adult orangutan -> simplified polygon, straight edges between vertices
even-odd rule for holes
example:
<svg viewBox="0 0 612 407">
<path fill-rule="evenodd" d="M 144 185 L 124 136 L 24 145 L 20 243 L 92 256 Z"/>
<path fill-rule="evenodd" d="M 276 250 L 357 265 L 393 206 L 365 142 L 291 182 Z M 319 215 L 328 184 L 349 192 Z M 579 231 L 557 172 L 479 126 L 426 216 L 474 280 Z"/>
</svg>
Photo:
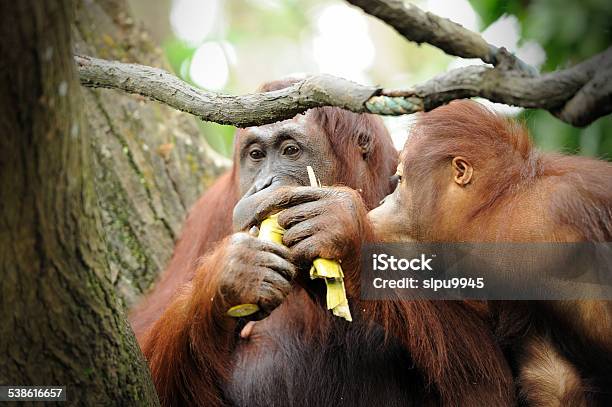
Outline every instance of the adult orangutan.
<svg viewBox="0 0 612 407">
<path fill-rule="evenodd" d="M 283 185 L 309 185 L 306 166 L 311 165 L 324 185 L 345 185 L 360 191 L 367 206 L 371 209 L 396 186 L 391 178 L 397 165 L 397 152 L 388 133 L 381 120 L 374 115 L 358 114 L 336 108 L 326 107 L 311 110 L 290 120 L 265 126 L 242 129 L 238 130 L 235 142 L 234 163 L 232 169 L 221 177 L 196 203 L 189 214 L 169 265 L 152 291 L 131 313 L 130 321 L 137 336 L 141 336 L 161 315 L 180 286 L 191 279 L 200 258 L 212 247 L 221 240 L 232 233 L 232 214 L 235 205 L 242 196 L 248 197 L 263 189 L 268 191 Z M 236 230 L 244 230 L 240 224 L 248 215 L 256 199 L 244 199 L 234 216 Z M 295 80 L 287 79 L 267 83 L 261 87 L 260 91 L 274 91 L 291 85 Z"/>
<path fill-rule="evenodd" d="M 420 116 L 402 153 L 399 173 L 401 180 L 395 192 L 369 214 L 379 238 L 385 241 L 417 240 L 431 242 L 611 242 L 612 235 L 612 163 L 587 158 L 543 153 L 534 148 L 524 127 L 497 115 L 473 101 L 458 101 Z M 506 345 L 518 379 L 521 401 L 531 406 L 569 406 L 612 405 L 612 303 L 602 301 L 539 301 L 535 302 L 490 302 L 499 336 Z"/>
<path fill-rule="evenodd" d="M 192 281 L 183 287 L 153 326 L 139 338 L 150 368 L 162 405 L 235 406 L 323 406 L 488 405 L 503 406 L 513 404 L 513 386 L 510 371 L 486 324 L 470 306 L 459 302 L 401 302 L 360 303 L 357 254 L 363 237 L 367 236 L 366 208 L 374 206 L 389 188 L 392 160 L 383 160 L 383 154 L 392 154 L 391 145 L 379 121 L 371 116 L 358 116 L 336 109 L 317 109 L 287 122 L 245 130 L 240 137 L 235 157 L 240 169 L 235 187 L 243 196 L 233 213 L 237 230 L 248 230 L 274 208 L 288 207 L 308 201 L 281 213 L 278 220 L 287 230 L 283 242 L 287 247 L 260 240 L 243 231 L 225 238 L 199 265 Z M 333 316 L 325 308 L 324 285 L 305 277 L 315 256 L 341 261 L 354 320 L 350 323 Z M 307 185 L 306 165 L 312 166 L 324 185 L 342 183 L 360 190 L 299 187 L 296 191 L 281 184 Z M 248 323 L 225 315 L 230 306 L 255 302 L 262 310 Z"/>
</svg>

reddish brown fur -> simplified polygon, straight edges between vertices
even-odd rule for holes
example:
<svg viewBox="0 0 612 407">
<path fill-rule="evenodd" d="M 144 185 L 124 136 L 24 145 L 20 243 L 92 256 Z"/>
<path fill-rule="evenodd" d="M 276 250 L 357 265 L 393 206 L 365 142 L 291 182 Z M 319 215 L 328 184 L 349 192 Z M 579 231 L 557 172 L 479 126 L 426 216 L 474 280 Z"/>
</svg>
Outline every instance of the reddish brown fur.
<svg viewBox="0 0 612 407">
<path fill-rule="evenodd" d="M 190 211 L 171 259 L 160 279 L 151 292 L 130 314 L 130 321 L 137 336 L 142 335 L 161 315 L 168 305 L 177 289 L 192 278 L 198 260 L 221 240 L 232 232 L 232 210 L 240 198 L 238 189 L 239 175 L 239 161 L 237 157 L 240 137 L 245 133 L 241 128 L 236 135 L 234 158 L 234 164 L 231 170 L 219 178 L 195 204 Z M 394 172 L 397 161 L 397 152 L 381 120 L 375 115 L 357 114 L 333 107 L 324 107 L 312 110 L 312 119 L 322 127 L 330 140 L 335 154 L 337 183 L 362 191 L 362 195 L 368 207 L 375 207 L 388 192 L 391 186 L 389 176 Z M 370 155 L 366 158 L 367 172 L 363 173 L 355 170 L 355 164 L 359 159 L 360 152 L 356 141 L 361 135 L 369 135 L 371 139 Z M 280 80 L 268 83 L 261 87 L 261 91 L 270 91 L 285 88 L 296 80 Z"/>
<path fill-rule="evenodd" d="M 568 406 L 577 407 L 588 406 L 585 394 L 586 389 L 576 368 L 557 352 L 554 344 L 544 338 L 531 336 L 524 344 L 525 353 L 521 356 L 519 378 L 521 398 L 526 401 L 530 407 L 559 407 Z"/>
<path fill-rule="evenodd" d="M 350 268 L 357 266 L 349 260 L 344 262 L 347 291 L 351 300 L 355 321 L 348 325 L 333 316 L 322 307 L 321 300 L 299 287 L 266 319 L 257 323 L 251 335 L 252 339 L 236 348 L 235 320 L 223 317 L 223 311 L 230 306 L 214 288 L 224 249 L 223 243 L 212 255 L 205 259 L 193 282 L 178 296 L 142 342 L 145 355 L 149 361 L 155 383 L 163 405 L 194 405 L 209 406 L 224 405 L 224 388 L 234 369 L 263 363 L 267 355 L 275 354 L 275 348 L 285 349 L 283 342 L 292 343 L 300 338 L 307 343 L 319 344 L 316 353 L 326 352 L 328 342 L 339 343 L 346 340 L 346 346 L 353 346 L 350 338 L 356 335 L 366 338 L 373 335 L 370 331 L 377 326 L 368 321 L 380 322 L 388 344 L 396 341 L 403 345 L 423 376 L 426 386 L 411 390 L 434 404 L 441 403 L 446 406 L 513 405 L 513 387 L 509 369 L 486 324 L 471 305 L 457 302 L 415 301 L 387 301 L 359 302 L 359 274 Z M 352 237 L 353 244 L 359 247 L 362 239 L 372 240 L 367 231 L 369 227 L 364 209 L 360 216 L 365 235 Z M 373 345 L 358 347 L 358 351 L 377 354 L 382 350 Z M 352 393 L 367 392 L 363 389 L 353 388 Z M 312 284 L 305 283 L 306 291 L 312 291 Z M 334 375 L 347 374 L 351 372 L 333 371 Z M 341 383 L 350 386 L 350 376 Z M 272 399 L 269 404 L 277 404 L 281 399 Z M 410 373 L 409 365 L 405 364 L 406 374 Z M 299 360 L 290 359 L 299 365 Z M 267 377 L 260 379 L 265 384 Z M 332 387 L 339 384 L 329 383 Z"/>
<path fill-rule="evenodd" d="M 404 160 L 405 174 L 414 174 L 415 179 L 420 180 L 430 175 L 433 168 L 447 163 L 450 157 L 461 156 L 467 157 L 475 168 L 483 169 L 488 173 L 484 184 L 480 188 L 483 195 L 479 205 L 474 208 L 470 218 L 474 217 L 480 213 L 489 209 L 508 193 L 512 191 L 518 180 L 528 180 L 541 173 L 537 154 L 533 150 L 531 141 L 525 129 L 518 122 L 506 119 L 488 110 L 478 103 L 461 101 L 434 110 L 426 114 L 421 115 L 410 137 L 409 143 L 418 149 L 420 157 L 408 157 Z M 492 162 L 496 163 L 493 168 L 488 168 Z"/>
<path fill-rule="evenodd" d="M 513 405 L 513 386 L 510 372 L 501 352 L 492 338 L 486 324 L 468 304 L 456 301 L 426 301 L 382 301 L 364 306 L 372 319 L 382 324 L 387 333 L 399 339 L 409 351 L 419 369 L 423 372 L 428 382 L 434 386 L 439 394 L 442 404 L 446 406 Z"/>
<path fill-rule="evenodd" d="M 484 213 L 490 214 L 499 206 L 509 207 L 519 198 L 537 188 L 548 193 L 549 202 L 545 212 L 557 225 L 567 227 L 574 233 L 563 236 L 553 236 L 542 233 L 539 242 L 553 237 L 555 241 L 563 239 L 594 241 L 610 241 L 612 237 L 612 167 L 609 163 L 582 157 L 543 153 L 534 148 L 526 128 L 516 121 L 496 114 L 478 103 L 469 101 L 457 101 L 420 116 L 407 144 L 411 147 L 403 152 L 404 174 L 415 180 L 415 184 L 426 180 L 432 172 L 448 164 L 452 157 L 462 156 L 467 158 L 480 175 L 478 189 L 478 201 L 464 220 L 471 221 Z M 420 198 L 425 200 L 414 203 L 420 207 L 439 206 L 438 191 L 434 188 L 429 195 L 423 194 Z M 507 240 L 509 236 L 500 236 L 497 240 Z"/>
<path fill-rule="evenodd" d="M 230 234 L 232 229 L 232 209 L 239 198 L 237 189 L 236 174 L 235 168 L 220 177 L 196 203 L 191 209 L 183 228 L 181 235 L 174 250 L 173 256 L 161 278 L 152 291 L 130 314 L 130 322 L 138 338 L 160 317 L 174 296 L 178 288 L 191 279 L 198 260 L 217 243 L 226 236 Z"/>
<path fill-rule="evenodd" d="M 215 406 L 227 404 L 228 392 L 235 396 L 242 383 L 236 383 L 236 376 L 245 371 L 248 380 L 260 380 L 256 390 L 261 397 L 270 394 L 269 404 L 283 403 L 282 396 L 268 375 L 258 378 L 252 376 L 275 355 L 287 353 L 287 362 L 275 360 L 274 370 L 298 369 L 303 362 L 301 352 L 304 347 L 315 347 L 313 357 L 342 357 L 344 351 L 349 359 L 339 359 L 344 363 L 387 352 L 388 363 L 396 363 L 394 343 L 400 342 L 424 379 L 415 378 L 408 360 L 399 376 L 406 382 L 393 401 L 394 405 L 407 403 L 406 394 L 422 395 L 423 400 L 451 405 L 511 405 L 513 400 L 511 378 L 506 364 L 485 323 L 471 305 L 455 302 L 408 301 L 358 302 L 359 280 L 356 265 L 348 259 L 343 264 L 347 277 L 346 285 L 351 299 L 355 322 L 346 324 L 326 311 L 312 283 L 301 282 L 280 306 L 253 328 L 250 341 L 237 344 L 236 320 L 222 315 L 229 306 L 218 289 L 217 279 L 222 270 L 226 243 L 222 243 L 201 264 L 192 282 L 188 283 L 167 307 L 168 296 L 153 297 L 154 308 L 144 310 L 145 326 L 167 308 L 150 330 L 139 337 L 163 405 L 187 405 Z M 394 169 L 395 154 L 389 141 L 375 137 L 381 144 L 368 159 L 371 166 L 370 174 L 357 174 L 351 170 L 354 140 L 364 131 L 378 132 L 382 125 L 368 116 L 359 116 L 331 108 L 323 108 L 316 111 L 317 120 L 322 124 L 336 149 L 340 172 L 339 183 L 361 189 L 367 207 L 373 207 L 389 190 L 388 177 Z M 229 206 L 238 199 L 236 191 L 238 172 L 236 164 L 233 171 L 222 179 L 200 201 L 192 212 L 165 278 L 156 292 L 169 292 L 189 278 L 197 259 L 211 243 L 230 233 Z M 324 397 L 337 394 L 335 389 L 348 387 L 347 397 L 358 397 L 371 391 L 384 393 L 390 382 L 375 390 L 372 383 L 365 388 L 353 383 L 353 377 L 369 373 L 376 375 L 399 375 L 387 370 L 373 372 L 329 370 L 328 359 L 322 359 L 314 366 L 321 366 L 320 371 L 308 371 L 297 383 L 315 383 L 319 375 L 326 382 L 317 385 L 329 388 L 329 392 L 310 394 L 310 388 L 295 388 L 298 397 L 311 397 L 323 404 Z M 363 239 L 371 239 L 366 236 L 352 236 L 353 244 L 358 246 Z M 381 327 L 386 339 L 383 343 L 375 340 Z M 360 217 L 366 230 L 368 225 L 364 209 Z M 407 357 L 400 352 L 396 358 Z M 217 218 L 222 222 L 212 226 Z"/>
<path fill-rule="evenodd" d="M 583 157 L 543 153 L 534 148 L 526 129 L 515 121 L 503 118 L 477 103 L 469 101 L 457 101 L 420 116 L 402 154 L 405 195 L 401 199 L 410 204 L 408 219 L 399 219 L 390 211 L 377 211 L 380 218 L 372 217 L 378 227 L 385 228 L 385 218 L 396 218 L 387 227 L 397 227 L 398 222 L 409 224 L 410 238 L 426 241 L 458 241 L 485 242 L 506 241 L 529 242 L 567 242 L 580 241 L 611 242 L 612 233 L 612 164 Z M 492 302 L 497 330 L 503 343 L 508 345 L 520 377 L 524 399 L 536 405 L 554 405 L 555 400 L 582 404 L 589 400 L 597 405 L 611 401 L 609 370 L 612 360 L 612 321 L 610 304 L 599 301 L 575 301 L 571 302 L 540 302 L 534 303 Z M 450 177 L 451 161 L 456 157 L 464 157 L 474 168 L 473 179 L 458 192 Z M 381 233 L 387 237 L 398 239 L 402 236 Z M 542 402 L 548 398 L 551 404 Z"/>
<path fill-rule="evenodd" d="M 226 325 L 217 325 L 211 315 L 221 315 L 227 309 L 222 301 L 211 301 L 218 296 L 214 273 L 197 273 L 195 279 L 182 288 L 164 314 L 157 322 L 153 328 L 140 338 L 144 354 L 148 361 L 161 404 L 165 406 L 183 405 L 183 403 L 200 406 L 216 406 L 224 404 L 217 385 L 228 379 L 230 373 L 228 356 L 234 341 L 212 340 L 203 343 L 202 338 L 213 339 L 224 332 L 229 333 L 233 331 L 233 320 L 228 320 Z M 216 251 L 203 261 L 203 267 L 218 270 L 223 267 L 223 249 Z"/>
</svg>

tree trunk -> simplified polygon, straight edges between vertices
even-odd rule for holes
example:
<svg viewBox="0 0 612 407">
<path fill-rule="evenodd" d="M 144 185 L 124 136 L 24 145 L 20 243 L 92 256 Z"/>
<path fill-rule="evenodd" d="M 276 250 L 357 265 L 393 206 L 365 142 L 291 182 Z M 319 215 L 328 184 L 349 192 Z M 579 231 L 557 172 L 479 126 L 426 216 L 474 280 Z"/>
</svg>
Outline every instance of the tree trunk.
<svg viewBox="0 0 612 407">
<path fill-rule="evenodd" d="M 66 385 L 69 405 L 158 405 L 146 364 L 126 320 L 122 298 L 116 294 L 116 287 L 128 302 L 148 286 L 168 258 L 186 210 L 219 169 L 213 163 L 193 124 L 166 108 L 110 91 L 94 91 L 81 88 L 74 68 L 71 35 L 77 33 L 76 51 L 125 60 L 135 58 L 156 65 L 147 55 L 153 53 L 141 31 L 135 29 L 119 2 L 111 1 L 88 1 L 76 7 L 76 24 L 72 26 L 75 14 L 71 0 L 0 2 L 0 65 L 0 264 L 0 385 Z"/>
<path fill-rule="evenodd" d="M 100 206 L 105 237 L 105 247 L 111 280 L 128 306 L 132 305 L 141 293 L 147 290 L 168 261 L 188 209 L 202 193 L 227 166 L 228 160 L 214 153 L 200 134 L 193 117 L 140 97 L 113 90 L 83 89 L 86 118 L 86 132 L 92 142 L 94 173 L 94 187 Z M 75 53 L 166 68 L 161 50 L 152 43 L 147 32 L 130 17 L 125 2 L 120 0 L 77 1 L 76 21 L 74 25 Z"/>
</svg>

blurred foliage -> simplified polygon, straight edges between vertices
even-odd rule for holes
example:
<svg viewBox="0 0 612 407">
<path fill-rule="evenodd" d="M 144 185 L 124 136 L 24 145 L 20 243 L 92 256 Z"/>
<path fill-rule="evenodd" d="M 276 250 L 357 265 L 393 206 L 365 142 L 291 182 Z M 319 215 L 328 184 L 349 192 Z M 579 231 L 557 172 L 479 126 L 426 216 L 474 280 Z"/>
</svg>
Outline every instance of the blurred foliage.
<svg viewBox="0 0 612 407">
<path fill-rule="evenodd" d="M 347 6 L 342 0 L 197 0 L 201 2 L 219 1 L 221 11 L 212 30 L 203 41 L 216 41 L 230 46 L 231 52 L 224 48 L 229 64 L 228 80 L 221 91 L 236 94 L 253 93 L 262 82 L 300 72 L 318 73 L 321 69 L 313 55 L 312 42 L 319 30 L 317 15 L 323 8 L 338 5 Z M 612 37 L 612 0 L 585 0 L 581 1 L 559 0 L 468 0 L 482 21 L 480 29 L 484 29 L 504 14 L 514 14 L 521 24 L 521 41 L 536 41 L 545 49 L 547 58 L 542 70 L 546 72 L 575 64 L 607 48 Z M 365 72 L 364 81 L 389 88 L 410 86 L 427 80 L 445 71 L 454 59 L 434 47 L 407 42 L 393 30 L 375 18 L 367 17 L 367 28 L 375 49 L 375 61 Z M 518 115 L 529 126 L 536 142 L 541 148 L 612 159 L 612 117 L 605 117 L 583 129 L 577 129 L 563 123 L 547 112 L 539 110 L 526 110 Z M 165 0 L 159 3 L 146 0 L 128 0 L 142 10 L 138 15 L 150 14 L 156 16 L 148 25 L 160 42 L 175 73 L 195 86 L 190 74 L 191 61 L 200 44 L 187 43 L 174 35 L 168 17 L 173 4 L 181 0 Z M 234 127 L 202 122 L 200 126 L 209 143 L 218 151 L 231 157 Z M 406 128 L 404 119 L 386 119 L 396 134 Z M 432 1 L 422 0 L 414 2 L 425 9 Z M 346 21 L 338 21 L 340 35 L 346 28 Z M 235 61 L 230 57 L 235 52 Z"/>
<path fill-rule="evenodd" d="M 469 0 L 479 14 L 485 26 L 491 24 L 504 14 L 512 14 L 518 17 L 522 30 L 522 40 L 536 40 L 546 51 L 547 59 L 542 70 L 547 72 L 573 65 L 603 51 L 612 45 L 612 0 L 584 0 L 580 1 L 558 0 L 511 0 L 507 1 L 489 0 Z M 520 115 L 529 126 L 536 142 L 544 150 L 554 150 L 599 157 L 612 160 L 612 118 L 608 116 L 600 119 L 584 129 L 578 129 L 563 123 L 547 112 L 539 110 L 527 110 Z"/>
<path fill-rule="evenodd" d="M 518 17 L 523 29 L 522 34 L 523 38 L 535 40 L 543 46 L 547 53 L 547 60 L 543 68 L 545 72 L 575 64 L 609 47 L 612 37 L 612 2 L 608 0 L 584 0 L 580 1 L 558 0 L 511 0 L 507 1 L 489 0 L 469 0 L 481 17 L 484 24 L 489 25 L 504 14 L 512 14 Z"/>
<path fill-rule="evenodd" d="M 235 64 L 230 65 L 229 80 L 221 91 L 236 94 L 242 94 L 254 91 L 264 82 L 297 73 L 315 73 L 320 70 L 313 56 L 312 41 L 317 34 L 317 15 L 326 7 L 341 5 L 348 8 L 345 2 L 340 0 L 235 0 L 221 2 L 223 10 L 221 27 L 212 30 L 204 41 L 221 41 L 231 44 L 237 56 Z M 387 25 L 374 18 L 367 17 L 367 27 L 376 49 L 375 63 L 366 71 L 369 82 L 391 87 L 406 86 L 427 80 L 444 70 L 452 58 L 436 48 L 428 45 L 421 46 L 406 41 Z M 169 17 L 164 21 L 159 17 L 162 13 L 150 11 L 158 5 L 142 0 L 130 0 L 134 9 L 139 10 L 138 15 L 144 18 L 151 30 L 170 34 L 158 37 L 174 72 L 192 85 L 197 86 L 190 74 L 190 66 L 195 52 L 201 44 L 197 43 L 191 44 L 173 35 L 171 29 L 161 28 L 164 24 L 169 26 Z M 224 155 L 231 156 L 234 131 L 234 127 L 202 122 L 200 126 L 210 145 Z M 157 16 L 146 21 L 147 13 Z"/>
<path fill-rule="evenodd" d="M 164 49 L 168 60 L 174 72 L 178 74 L 181 78 L 195 86 L 190 77 L 188 68 L 192 57 L 197 47 L 175 38 L 171 38 L 165 42 L 163 49 Z M 201 121 L 198 125 L 211 147 L 224 156 L 231 157 L 233 141 L 235 130 L 233 126 L 222 125 L 214 123 Z"/>
<path fill-rule="evenodd" d="M 254 1 L 242 0 L 236 0 L 229 2 L 222 2 L 224 9 L 224 14 L 229 21 L 229 25 L 222 38 L 206 38 L 230 42 L 235 47 L 253 51 L 260 50 L 262 54 L 260 64 L 254 65 L 240 61 L 245 64 L 241 69 L 236 67 L 230 70 L 230 79 L 223 91 L 236 94 L 256 91 L 256 86 L 265 81 L 275 79 L 275 76 L 265 76 L 260 74 L 261 71 L 269 71 L 267 64 L 274 63 L 265 55 L 274 51 L 273 46 L 266 50 L 264 44 L 268 43 L 273 44 L 277 38 L 299 40 L 301 33 L 309 27 L 310 21 L 300 0 L 286 0 L 278 3 L 278 7 L 266 5 L 258 8 Z M 200 44 L 190 44 L 173 36 L 164 41 L 163 48 L 169 62 L 175 73 L 188 82 L 196 86 L 189 73 L 189 67 L 193 55 Z M 215 150 L 228 157 L 232 156 L 235 127 L 202 121 L 199 125 L 208 142 Z M 319 1 L 308 1 L 308 7 Z M 282 52 L 278 54 L 278 59 L 283 58 Z M 245 80 L 248 76 L 256 80 Z"/>
</svg>

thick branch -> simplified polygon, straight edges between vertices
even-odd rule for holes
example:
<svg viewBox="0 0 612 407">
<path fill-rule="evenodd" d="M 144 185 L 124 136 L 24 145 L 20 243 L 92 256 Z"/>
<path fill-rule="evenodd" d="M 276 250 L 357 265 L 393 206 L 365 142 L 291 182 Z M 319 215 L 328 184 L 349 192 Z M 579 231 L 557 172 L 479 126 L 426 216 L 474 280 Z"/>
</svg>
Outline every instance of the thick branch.
<svg viewBox="0 0 612 407">
<path fill-rule="evenodd" d="M 147 66 L 110 61 L 89 57 L 75 56 L 81 81 L 84 86 L 120 89 L 130 93 L 140 94 L 166 104 L 176 109 L 193 114 L 204 120 L 224 124 L 230 124 L 240 127 L 260 125 L 290 118 L 311 108 L 330 105 L 341 107 L 356 112 L 365 112 L 365 102 L 379 90 L 377 88 L 364 86 L 339 78 L 327 75 L 310 77 L 284 89 L 264 93 L 239 96 L 226 95 L 198 90 L 164 70 Z"/>
<path fill-rule="evenodd" d="M 423 110 L 427 111 L 456 99 L 475 97 L 482 97 L 491 101 L 529 108 L 540 108 L 555 112 L 563 108 L 568 101 L 588 84 L 590 89 L 592 81 L 602 75 L 606 75 L 612 64 L 612 48 L 611 48 L 574 67 L 535 77 L 525 77 L 511 70 L 481 66 L 470 66 L 453 70 L 432 79 L 425 83 L 403 91 L 394 90 L 382 91 L 383 96 L 411 98 L 422 101 Z M 596 101 L 610 98 L 610 90 L 601 85 L 602 94 L 591 89 L 590 96 Z M 590 121 L 610 112 L 610 107 L 606 107 L 604 102 L 600 109 L 593 109 Z M 569 114 L 559 118 L 574 125 L 569 119 Z"/>
<path fill-rule="evenodd" d="M 572 99 L 567 102 L 564 107 L 555 113 L 558 118 L 564 121 L 580 127 L 588 125 L 595 119 L 612 112 L 612 58 L 608 51 L 608 58 L 601 60 L 602 66 L 599 66 L 592 79 L 577 92 Z"/>
<path fill-rule="evenodd" d="M 610 82 L 606 80 L 612 70 L 612 47 L 605 52 L 571 68 L 535 77 L 524 76 L 521 72 L 503 67 L 471 66 L 450 71 L 423 84 L 407 90 L 381 90 L 326 75 L 310 77 L 291 86 L 277 91 L 239 96 L 224 95 L 197 90 L 169 73 L 156 68 L 86 57 L 76 57 L 82 84 L 86 86 L 118 89 L 142 95 L 195 115 L 204 120 L 242 127 L 260 125 L 290 118 L 313 107 L 336 106 L 359 113 L 366 112 L 388 115 L 398 115 L 430 110 L 455 99 L 481 97 L 497 102 L 529 108 L 540 108 L 548 110 L 571 125 L 583 126 L 612 111 Z"/>
<path fill-rule="evenodd" d="M 537 70 L 516 57 L 505 52 L 500 53 L 501 49 L 489 44 L 478 34 L 452 21 L 424 11 L 412 4 L 406 4 L 401 0 L 347 0 L 347 2 L 360 8 L 365 12 L 380 19 L 388 24 L 408 40 L 418 43 L 428 43 L 442 50 L 448 54 L 465 58 L 478 58 L 487 63 L 498 65 L 502 64 L 511 65 L 515 70 L 522 71 L 524 75 L 533 76 L 537 75 Z"/>
</svg>

